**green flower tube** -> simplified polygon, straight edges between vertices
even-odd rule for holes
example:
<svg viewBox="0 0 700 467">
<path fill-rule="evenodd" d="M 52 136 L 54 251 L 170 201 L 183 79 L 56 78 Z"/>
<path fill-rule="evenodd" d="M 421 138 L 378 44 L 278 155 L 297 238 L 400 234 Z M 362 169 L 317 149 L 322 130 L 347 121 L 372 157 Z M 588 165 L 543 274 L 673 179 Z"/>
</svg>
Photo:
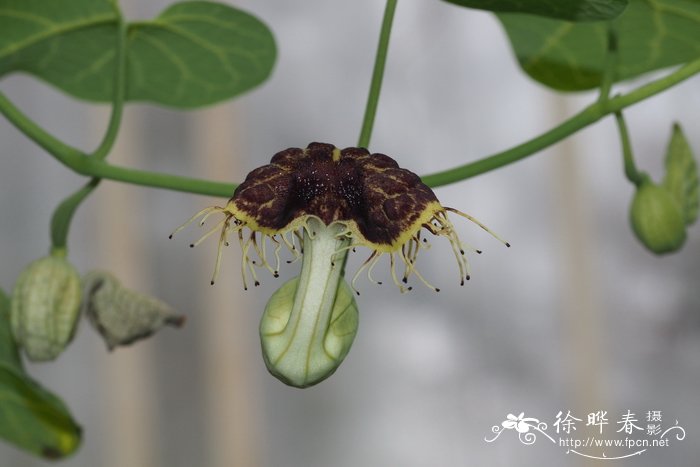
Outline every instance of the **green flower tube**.
<svg viewBox="0 0 700 467">
<path fill-rule="evenodd" d="M 358 311 L 352 292 L 341 276 L 342 266 L 349 240 L 342 235 L 344 228 L 340 223 L 327 227 L 316 219 L 311 219 L 308 224 L 312 231 L 305 230 L 303 239 L 304 253 L 301 274 L 287 282 L 274 293 L 268 303 L 260 323 L 260 333 L 264 360 L 269 371 L 279 379 L 289 385 L 302 388 L 316 384 L 334 373 L 350 349 L 358 328 Z"/>
</svg>

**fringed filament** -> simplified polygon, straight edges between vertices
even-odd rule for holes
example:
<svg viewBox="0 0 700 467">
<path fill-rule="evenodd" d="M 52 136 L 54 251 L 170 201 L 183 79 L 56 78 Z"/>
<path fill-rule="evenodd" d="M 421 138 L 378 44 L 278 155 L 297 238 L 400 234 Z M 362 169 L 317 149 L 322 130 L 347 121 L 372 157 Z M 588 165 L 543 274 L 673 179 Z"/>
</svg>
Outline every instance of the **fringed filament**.
<svg viewBox="0 0 700 467">
<path fill-rule="evenodd" d="M 445 207 L 445 210 L 452 212 L 469 220 L 477 225 L 487 232 L 502 243 L 507 247 L 510 247 L 510 244 L 499 236 L 486 226 L 478 220 L 472 216 L 453 208 Z"/>
<path fill-rule="evenodd" d="M 220 232 L 215 263 L 211 283 L 214 284 L 220 270 L 223 251 L 223 247 L 229 245 L 228 236 L 233 233 L 237 234 L 242 253 L 241 272 L 245 291 L 248 287 L 248 273 L 252 278 L 255 286 L 261 285 L 255 267 L 265 268 L 275 277 L 279 277 L 280 257 L 280 249 L 285 245 L 296 261 L 301 255 L 295 245 L 293 238 L 298 232 L 293 233 L 291 242 L 286 236 L 287 232 L 270 235 L 260 232 L 260 238 L 256 237 L 259 232 L 251 229 L 249 234 L 245 235 L 243 230 L 248 227 L 246 223 L 237 218 L 230 210 L 217 206 L 212 206 L 204 209 L 197 213 L 176 229 L 168 238 L 172 238 L 175 234 L 199 219 L 198 226 L 203 227 L 210 216 L 217 213 L 222 213 L 225 217 L 189 246 L 195 247 L 218 231 Z M 275 260 L 274 268 L 268 260 L 267 242 L 268 238 L 274 245 L 273 253 Z M 282 241 L 277 239 L 278 234 Z"/>
<path fill-rule="evenodd" d="M 390 256 L 390 273 L 393 281 L 402 292 L 408 291 L 413 288 L 407 285 L 412 274 L 427 287 L 437 292 L 441 291 L 425 279 L 417 268 L 417 260 L 420 250 L 428 250 L 431 246 L 427 238 L 422 237 L 422 228 L 435 236 L 447 237 L 458 265 L 461 286 L 470 279 L 471 269 L 464 250 L 482 253 L 477 249 L 460 241 L 452 223 L 447 216 L 447 211 L 452 212 L 473 222 L 507 246 L 511 246 L 474 217 L 452 208 L 446 207 L 435 212 L 429 220 L 418 227 L 405 243 L 390 251 L 383 248 L 373 248 L 374 244 L 363 239 L 355 240 L 356 232 L 349 224 L 335 236 L 348 238 L 352 242 L 334 252 L 331 262 L 348 250 L 354 250 L 360 244 L 372 248 L 372 254 L 367 258 L 354 275 L 351 282 L 352 289 L 359 295 L 356 285 L 359 276 L 366 271 L 368 280 L 376 284 L 383 284 L 373 278 L 372 273 L 380 258 L 386 254 Z M 202 210 L 176 229 L 170 237 L 198 219 L 200 227 L 204 226 L 208 218 L 214 214 L 222 213 L 225 217 L 190 246 L 196 246 L 220 230 L 216 259 L 211 283 L 214 284 L 220 268 L 223 246 L 228 246 L 228 235 L 236 232 L 242 252 L 241 273 L 245 289 L 247 290 L 249 274 L 255 286 L 260 284 L 256 271 L 257 267 L 266 269 L 275 277 L 279 276 L 280 262 L 280 251 L 284 245 L 293 257 L 288 263 L 297 261 L 304 252 L 304 231 L 312 241 L 317 234 L 308 221 L 303 221 L 292 230 L 270 234 L 251 229 L 247 235 L 242 231 L 248 227 L 247 223 L 237 218 L 229 208 L 214 206 Z M 274 267 L 268 259 L 267 239 L 273 244 Z M 403 274 L 399 280 L 395 255 L 404 263 Z"/>
<path fill-rule="evenodd" d="M 431 246 L 427 239 L 421 236 L 422 228 L 436 236 L 446 237 L 449 242 L 458 266 L 460 278 L 460 285 L 464 285 L 465 281 L 470 279 L 471 269 L 469 262 L 465 254 L 465 250 L 481 254 L 482 251 L 462 242 L 459 238 L 453 225 L 447 216 L 447 211 L 453 212 L 473 222 L 507 246 L 511 246 L 483 224 L 473 217 L 452 208 L 444 208 L 444 210 L 438 211 L 413 234 L 408 240 L 393 251 L 386 252 L 375 249 L 354 275 L 351 285 L 354 291 L 359 295 L 356 285 L 357 280 L 363 271 L 367 271 L 367 277 L 371 282 L 382 284 L 372 278 L 372 270 L 384 253 L 390 256 L 390 273 L 395 284 L 404 292 L 412 289 L 403 285 L 408 283 L 411 276 L 415 275 L 425 286 L 437 292 L 441 291 L 425 279 L 423 275 L 417 270 L 417 261 L 418 253 L 422 250 L 428 250 Z M 404 265 L 404 271 L 400 281 L 396 272 L 395 252 Z"/>
</svg>

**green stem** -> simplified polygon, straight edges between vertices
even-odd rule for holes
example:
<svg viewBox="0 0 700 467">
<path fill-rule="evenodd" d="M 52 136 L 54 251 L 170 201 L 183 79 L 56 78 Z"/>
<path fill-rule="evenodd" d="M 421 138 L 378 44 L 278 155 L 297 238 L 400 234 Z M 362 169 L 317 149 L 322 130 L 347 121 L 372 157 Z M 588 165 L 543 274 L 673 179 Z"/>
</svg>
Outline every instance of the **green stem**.
<svg viewBox="0 0 700 467">
<path fill-rule="evenodd" d="M 51 220 L 50 228 L 52 251 L 66 249 L 68 235 L 71 221 L 74 214 L 80 204 L 94 189 L 100 182 L 100 178 L 93 178 L 83 187 L 62 201 L 54 211 Z"/>
<path fill-rule="evenodd" d="M 700 60 L 696 60 L 685 65 L 667 76 L 640 87 L 625 95 L 618 96 L 604 102 L 595 102 L 554 128 L 526 142 L 509 149 L 476 161 L 422 177 L 423 182 L 432 187 L 438 187 L 470 178 L 518 161 L 536 153 L 610 114 L 621 110 L 648 98 L 665 90 L 700 72 Z"/>
<path fill-rule="evenodd" d="M 696 60 L 681 67 L 672 73 L 626 94 L 615 97 L 605 102 L 596 102 L 554 128 L 522 144 L 476 161 L 422 177 L 424 182 L 433 187 L 437 187 L 467 179 L 501 167 L 530 156 L 610 114 L 624 109 L 676 85 L 700 72 L 700 60 Z M 59 141 L 40 128 L 0 94 L 0 111 L 18 128 L 72 170 L 82 175 L 92 176 L 145 186 L 219 197 L 230 197 L 236 185 L 232 184 L 145 171 L 111 165 L 105 162 L 86 157 L 79 150 L 70 147 Z"/>
<path fill-rule="evenodd" d="M 145 171 L 112 165 L 100 160 L 88 156 L 83 152 L 62 142 L 47 132 L 22 112 L 0 92 L 0 112 L 23 133 L 63 164 L 78 174 L 87 176 L 113 180 L 138 185 L 211 196 L 230 197 L 237 185 L 233 184 Z"/>
<path fill-rule="evenodd" d="M 369 146 L 382 84 L 393 20 L 397 4 L 397 0 L 387 0 L 385 8 L 375 60 L 373 72 L 360 135 L 358 142 L 359 147 L 367 148 Z"/>
<path fill-rule="evenodd" d="M 83 158 L 70 167 L 75 171 L 80 174 L 118 181 L 143 186 L 204 195 L 230 198 L 238 184 L 226 183 L 147 171 L 117 166 L 105 162 Z"/>
<path fill-rule="evenodd" d="M 64 143 L 49 133 L 39 126 L 19 109 L 0 91 L 0 112 L 26 136 L 33 141 L 66 166 L 71 167 L 71 164 L 80 159 L 85 154 L 77 149 Z"/>
<path fill-rule="evenodd" d="M 89 157 L 94 160 L 103 161 L 112 149 L 118 133 L 122 117 L 125 93 L 126 57 L 126 25 L 119 13 L 115 62 L 113 101 L 111 114 L 107 129 L 99 146 Z M 62 201 L 53 213 L 50 225 L 51 251 L 63 250 L 67 249 L 67 240 L 72 219 L 79 206 L 92 192 L 100 183 L 100 177 L 93 177 L 86 185 Z"/>
<path fill-rule="evenodd" d="M 643 180 L 643 174 L 639 173 L 635 164 L 627 127 L 623 116 L 622 112 L 616 112 L 615 116 L 621 141 L 624 164 L 624 171 L 628 180 L 637 186 L 641 184 Z"/>
<path fill-rule="evenodd" d="M 604 102 L 608 100 L 612 86 L 615 80 L 616 71 L 618 59 L 618 44 L 616 31 L 613 22 L 609 22 L 607 30 L 607 50 L 604 67 L 604 72 L 600 89 L 599 102 Z"/>
<path fill-rule="evenodd" d="M 127 26 L 120 14 L 119 16 L 115 64 L 114 85 L 112 111 L 106 132 L 99 146 L 91 155 L 96 159 L 102 160 L 106 158 L 113 146 L 120 127 L 123 111 L 125 97 L 126 81 L 126 52 Z"/>
</svg>

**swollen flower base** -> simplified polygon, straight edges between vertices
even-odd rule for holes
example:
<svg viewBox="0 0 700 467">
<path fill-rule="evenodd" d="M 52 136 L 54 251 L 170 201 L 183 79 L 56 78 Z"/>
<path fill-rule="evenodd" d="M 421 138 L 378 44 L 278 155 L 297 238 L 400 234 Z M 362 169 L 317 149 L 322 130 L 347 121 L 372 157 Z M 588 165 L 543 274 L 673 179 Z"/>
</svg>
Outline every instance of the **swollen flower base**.
<svg viewBox="0 0 700 467">
<path fill-rule="evenodd" d="M 303 387 L 317 383 L 333 373 L 349 350 L 357 328 L 357 308 L 342 273 L 348 251 L 363 246 L 371 250 L 370 255 L 354 275 L 350 285 L 358 296 L 356 283 L 362 272 L 373 282 L 372 270 L 383 255 L 389 256 L 391 278 L 402 292 L 413 289 L 407 284 L 413 275 L 429 288 L 438 291 L 415 268 L 419 252 L 430 247 L 427 238 L 421 236 L 423 231 L 448 238 L 458 265 L 461 286 L 469 279 L 470 269 L 465 253 L 466 249 L 481 253 L 460 241 L 446 212 L 452 212 L 472 221 L 495 236 L 488 228 L 467 214 L 442 206 L 431 189 L 424 184 L 416 174 L 400 167 L 392 158 L 382 154 L 371 154 L 364 148 L 339 149 L 330 144 L 312 143 L 306 149 L 290 148 L 275 154 L 270 163 L 251 171 L 224 207 L 214 206 L 202 210 L 177 229 L 174 234 L 197 219 L 202 227 L 211 214 L 224 214 L 223 218 L 191 247 L 219 231 L 219 244 L 212 283 L 216 280 L 220 265 L 223 246 L 228 246 L 230 235 L 237 235 L 243 254 L 241 269 L 244 288 L 247 289 L 249 275 L 255 286 L 260 285 L 256 269 L 265 268 L 277 278 L 280 266 L 280 249 L 287 248 L 296 260 L 303 255 L 301 275 L 281 287 L 270 299 L 261 323 L 261 334 L 264 358 L 269 370 L 287 384 Z M 402 263 L 403 273 L 397 272 L 397 263 Z M 274 250 L 268 253 L 268 242 Z"/>
<path fill-rule="evenodd" d="M 341 275 L 342 263 L 338 257 L 344 257 L 346 250 L 337 253 L 348 245 L 349 241 L 343 234 L 343 226 L 336 223 L 327 227 L 315 218 L 310 218 L 303 232 L 304 253 L 301 274 L 289 281 L 274 293 L 267 305 L 260 324 L 260 331 L 264 358 L 269 371 L 285 383 L 298 387 L 306 387 L 317 383 L 331 375 L 340 364 L 350 348 L 356 334 L 358 323 L 358 312 L 354 297 Z"/>
</svg>

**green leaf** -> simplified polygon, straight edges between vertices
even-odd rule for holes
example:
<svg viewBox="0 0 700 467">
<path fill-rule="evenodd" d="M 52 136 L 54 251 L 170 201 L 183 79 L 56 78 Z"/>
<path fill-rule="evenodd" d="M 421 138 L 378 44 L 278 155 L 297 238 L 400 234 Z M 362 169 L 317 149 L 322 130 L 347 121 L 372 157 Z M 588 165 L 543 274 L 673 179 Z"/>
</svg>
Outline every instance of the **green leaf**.
<svg viewBox="0 0 700 467">
<path fill-rule="evenodd" d="M 65 457 L 75 451 L 81 441 L 81 429 L 73 419 L 61 400 L 41 387 L 25 373 L 12 335 L 9 320 L 9 298 L 0 289 L 0 437 L 21 448 L 43 457 L 53 459 Z"/>
<path fill-rule="evenodd" d="M 607 23 L 574 23 L 518 14 L 498 14 L 499 18 L 504 26 L 521 67 L 534 79 L 555 89 L 566 91 L 584 90 L 598 87 L 602 82 L 607 46 Z M 618 55 L 617 65 L 614 75 L 616 81 L 632 78 L 650 71 L 684 63 L 700 57 L 700 0 L 630 0 L 628 7 L 612 24 L 616 32 Z"/>
<path fill-rule="evenodd" d="M 667 151 L 665 163 L 666 167 L 666 174 L 662 184 L 678 203 L 683 213 L 686 225 L 692 224 L 697 220 L 700 201 L 698 187 L 699 183 L 697 165 L 689 145 L 679 124 L 675 123 Z"/>
<path fill-rule="evenodd" d="M 276 57 L 274 38 L 266 26 L 250 14 L 223 4 L 201 1 L 175 3 L 153 20 L 129 24 L 127 36 L 127 100 L 152 102 L 176 107 L 191 108 L 218 102 L 248 91 L 268 78 Z M 118 14 L 111 2 L 106 0 L 0 0 L 0 77 L 11 72 L 23 71 L 34 75 L 79 98 L 97 101 L 111 101 L 112 94 Z"/>
<path fill-rule="evenodd" d="M 466 7 L 505 13 L 523 13 L 570 21 L 595 21 L 612 19 L 618 16 L 627 6 L 627 0 L 445 0 L 451 3 Z"/>
<path fill-rule="evenodd" d="M 22 367 L 19 352 L 12 333 L 10 321 L 10 299 L 0 288 L 0 364 L 4 364 L 21 371 Z"/>
<path fill-rule="evenodd" d="M 82 430 L 73 419 L 62 401 L 42 388 L 27 376 L 2 362 L 0 366 L 0 436 L 19 447 L 42 457 L 50 459 L 62 458 L 74 452 L 80 443 Z"/>
<path fill-rule="evenodd" d="M 225 99 L 248 90 L 265 80 L 270 74 L 276 55 L 274 39 L 265 25 L 251 15 L 224 5 L 206 2 L 187 2 L 174 5 L 165 10 L 155 21 L 135 24 L 129 28 L 129 87 L 128 98 L 139 100 L 153 100 L 175 106 L 192 107 Z"/>
<path fill-rule="evenodd" d="M 25 71 L 45 80 L 74 95 L 81 97 L 103 95 L 107 101 L 111 95 L 111 78 L 116 40 L 118 13 L 108 0 L 66 0 L 62 1 L 36 0 L 0 0 L 0 56 L 0 76 L 13 71 Z M 103 54 L 108 54 L 108 59 L 101 58 Z"/>
</svg>

